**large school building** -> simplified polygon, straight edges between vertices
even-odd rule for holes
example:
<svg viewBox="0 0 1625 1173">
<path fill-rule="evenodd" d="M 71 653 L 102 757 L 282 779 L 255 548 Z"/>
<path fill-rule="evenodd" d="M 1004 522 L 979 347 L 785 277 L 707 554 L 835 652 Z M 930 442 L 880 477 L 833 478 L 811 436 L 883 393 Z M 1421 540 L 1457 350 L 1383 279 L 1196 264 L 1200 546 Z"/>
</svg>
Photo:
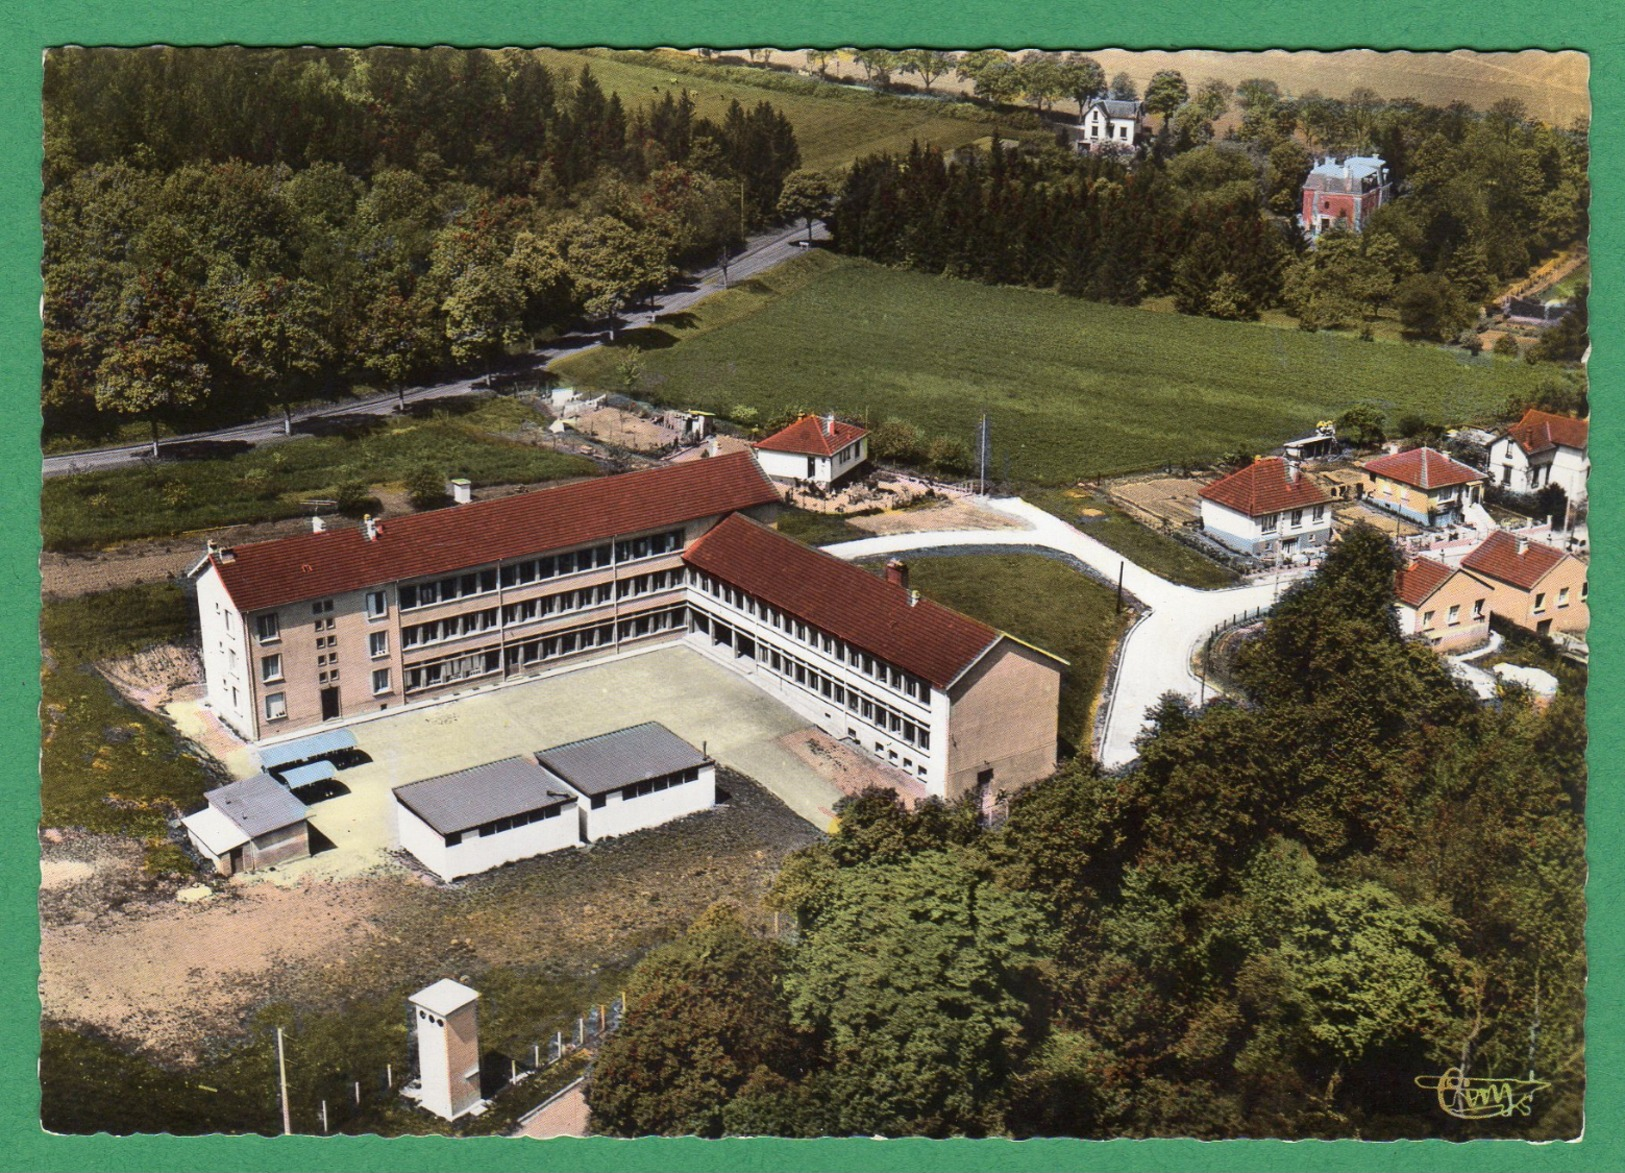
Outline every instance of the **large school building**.
<svg viewBox="0 0 1625 1173">
<path fill-rule="evenodd" d="M 1051 772 L 1056 758 L 1060 660 L 910 591 L 898 567 L 885 580 L 769 529 L 780 497 L 750 452 L 741 453 L 592 480 L 389 520 L 210 552 L 195 571 L 209 705 L 224 723 L 251 741 L 570 668 L 682 640 L 742 673 L 835 736 L 849 739 L 945 796 L 1021 786 Z"/>
</svg>

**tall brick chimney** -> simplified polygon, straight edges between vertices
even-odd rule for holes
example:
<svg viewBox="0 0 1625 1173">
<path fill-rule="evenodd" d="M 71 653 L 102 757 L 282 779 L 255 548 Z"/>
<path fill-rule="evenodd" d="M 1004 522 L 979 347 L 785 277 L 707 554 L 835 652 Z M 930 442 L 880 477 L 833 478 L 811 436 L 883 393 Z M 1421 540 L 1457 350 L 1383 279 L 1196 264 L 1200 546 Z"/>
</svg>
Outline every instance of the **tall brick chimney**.
<svg viewBox="0 0 1625 1173">
<path fill-rule="evenodd" d="M 909 571 L 906 563 L 896 558 L 887 561 L 885 568 L 887 582 L 898 586 L 906 590 L 909 588 Z"/>
</svg>

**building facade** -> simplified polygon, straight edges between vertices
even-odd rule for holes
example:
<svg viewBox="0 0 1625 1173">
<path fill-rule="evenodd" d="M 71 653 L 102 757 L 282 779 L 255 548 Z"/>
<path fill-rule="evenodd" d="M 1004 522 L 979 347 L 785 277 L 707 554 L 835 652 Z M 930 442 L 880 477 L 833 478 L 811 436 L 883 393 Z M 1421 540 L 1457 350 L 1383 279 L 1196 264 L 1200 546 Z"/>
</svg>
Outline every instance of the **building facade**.
<svg viewBox="0 0 1625 1173">
<path fill-rule="evenodd" d="M 557 785 L 578 796 L 579 831 L 582 842 L 592 842 L 657 826 L 713 808 L 716 801 L 715 762 L 660 724 L 651 722 L 540 751 L 535 759 Z"/>
<path fill-rule="evenodd" d="M 1421 525 L 1435 528 L 1463 524 L 1470 509 L 1481 504 L 1483 474 L 1429 447 L 1424 447 L 1370 459 L 1361 466 L 1367 477 L 1364 501 Z"/>
<path fill-rule="evenodd" d="M 263 772 L 205 793 L 207 806 L 182 820 L 190 842 L 199 853 L 212 862 L 217 872 L 225 876 L 256 871 L 307 857 L 311 852 L 306 806 L 271 775 Z"/>
<path fill-rule="evenodd" d="M 1572 555 L 1506 531 L 1495 532 L 1462 560 L 1462 568 L 1486 583 L 1491 590 L 1490 606 L 1496 614 L 1539 635 L 1567 634 L 1582 635 L 1588 626 L 1588 564 Z"/>
<path fill-rule="evenodd" d="M 1440 652 L 1456 652 L 1483 645 L 1489 639 L 1493 589 L 1485 582 L 1464 571 L 1452 568 L 1434 559 L 1422 557 L 1414 560 L 1396 574 L 1396 603 L 1402 634 L 1423 637 Z"/>
<path fill-rule="evenodd" d="M 838 420 L 832 414 L 822 417 L 807 415 L 754 445 L 761 468 L 773 480 L 786 483 L 809 483 L 826 489 L 846 479 L 863 467 L 868 458 L 867 432 L 864 428 Z"/>
<path fill-rule="evenodd" d="M 681 639 L 746 673 L 757 684 L 837 737 L 846 737 L 948 798 L 976 790 L 1013 789 L 1049 774 L 1055 765 L 1061 660 L 768 528 L 780 498 L 748 452 L 426 513 L 347 533 L 332 531 L 212 553 L 197 575 L 209 704 L 226 724 L 253 740 L 420 701 L 432 701 Z"/>
<path fill-rule="evenodd" d="M 1322 550 L 1329 543 L 1332 530 L 1330 498 L 1296 463 L 1269 456 L 1199 489 L 1202 529 L 1225 546 L 1245 554 L 1284 562 Z"/>
<path fill-rule="evenodd" d="M 1079 151 L 1095 151 L 1105 149 L 1133 150 L 1138 144 L 1143 134 L 1145 120 L 1144 106 L 1141 101 L 1097 97 L 1088 103 L 1081 116 L 1075 141 Z"/>
<path fill-rule="evenodd" d="M 1305 234 L 1315 237 L 1335 227 L 1359 233 L 1371 215 L 1394 195 L 1387 163 L 1380 157 L 1351 156 L 1322 158 L 1310 172 L 1303 186 L 1300 222 Z"/>
<path fill-rule="evenodd" d="M 1489 476 L 1494 484 L 1515 493 L 1533 494 L 1550 484 L 1561 486 L 1571 504 L 1583 504 L 1586 499 L 1589 472 L 1588 441 L 1588 421 L 1529 408 L 1519 422 L 1488 445 Z M 1565 519 L 1555 518 L 1554 523 L 1561 525 Z"/>
<path fill-rule="evenodd" d="M 397 840 L 401 847 L 443 880 L 450 881 L 524 859 L 579 845 L 577 795 L 553 781 L 533 760 L 521 757 L 500 761 L 408 784 L 393 790 Z"/>
</svg>

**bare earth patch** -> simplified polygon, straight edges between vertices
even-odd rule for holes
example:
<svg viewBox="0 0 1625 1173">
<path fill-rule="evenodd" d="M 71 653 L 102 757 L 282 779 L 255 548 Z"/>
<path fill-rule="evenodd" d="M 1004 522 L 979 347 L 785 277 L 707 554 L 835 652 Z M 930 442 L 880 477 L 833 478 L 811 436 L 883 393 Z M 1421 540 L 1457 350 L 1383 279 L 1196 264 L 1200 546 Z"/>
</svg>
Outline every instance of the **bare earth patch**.
<svg viewBox="0 0 1625 1173">
<path fill-rule="evenodd" d="M 849 525 L 878 535 L 955 530 L 1023 529 L 1021 523 L 1009 517 L 964 501 L 949 499 L 918 508 L 847 518 Z"/>
</svg>

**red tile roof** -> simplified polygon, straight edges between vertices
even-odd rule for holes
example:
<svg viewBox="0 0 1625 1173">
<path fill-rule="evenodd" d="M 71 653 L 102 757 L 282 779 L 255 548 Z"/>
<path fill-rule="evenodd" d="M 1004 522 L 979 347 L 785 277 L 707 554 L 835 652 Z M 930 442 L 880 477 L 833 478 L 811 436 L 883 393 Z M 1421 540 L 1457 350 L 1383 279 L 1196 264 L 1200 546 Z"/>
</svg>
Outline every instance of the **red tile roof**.
<svg viewBox="0 0 1625 1173">
<path fill-rule="evenodd" d="M 1559 445 L 1584 451 L 1588 442 L 1588 421 L 1541 411 L 1529 408 L 1520 421 L 1508 429 L 1508 433 L 1526 453 L 1533 454 Z"/>
<path fill-rule="evenodd" d="M 367 541 L 358 526 L 235 547 L 231 561 L 210 560 L 238 609 L 249 612 L 402 579 L 445 573 L 681 523 L 779 501 L 779 495 L 748 451 L 711 459 L 573 483 L 502 498 L 381 521 L 377 540 Z"/>
<path fill-rule="evenodd" d="M 1367 460 L 1361 467 L 1367 471 L 1386 478 L 1426 490 L 1471 483 L 1483 479 L 1483 474 L 1431 448 L 1423 447 Z"/>
<path fill-rule="evenodd" d="M 1526 542 L 1520 553 L 1519 538 L 1505 531 L 1496 531 L 1462 561 L 1462 568 L 1492 578 L 1522 590 L 1530 590 L 1566 558 L 1571 556 L 1539 542 Z"/>
<path fill-rule="evenodd" d="M 1407 606 L 1418 607 L 1458 571 L 1433 559 L 1420 557 L 1396 573 L 1395 588 L 1398 599 Z"/>
<path fill-rule="evenodd" d="M 1328 502 L 1329 498 L 1310 477 L 1300 472 L 1295 479 L 1289 479 L 1287 463 L 1278 456 L 1258 459 L 1250 465 L 1199 490 L 1199 496 L 1254 518 L 1288 509 L 1305 507 Z"/>
<path fill-rule="evenodd" d="M 834 556 L 809 547 L 738 514 L 728 518 L 689 546 L 684 557 L 689 564 L 943 689 L 983 655 L 1001 635 L 995 629 L 923 597 L 911 606 L 909 591 Z"/>
<path fill-rule="evenodd" d="M 828 425 L 824 417 L 809 415 L 757 443 L 756 447 L 764 450 L 806 455 L 832 456 L 867 434 L 864 428 L 837 420 Z"/>
</svg>

